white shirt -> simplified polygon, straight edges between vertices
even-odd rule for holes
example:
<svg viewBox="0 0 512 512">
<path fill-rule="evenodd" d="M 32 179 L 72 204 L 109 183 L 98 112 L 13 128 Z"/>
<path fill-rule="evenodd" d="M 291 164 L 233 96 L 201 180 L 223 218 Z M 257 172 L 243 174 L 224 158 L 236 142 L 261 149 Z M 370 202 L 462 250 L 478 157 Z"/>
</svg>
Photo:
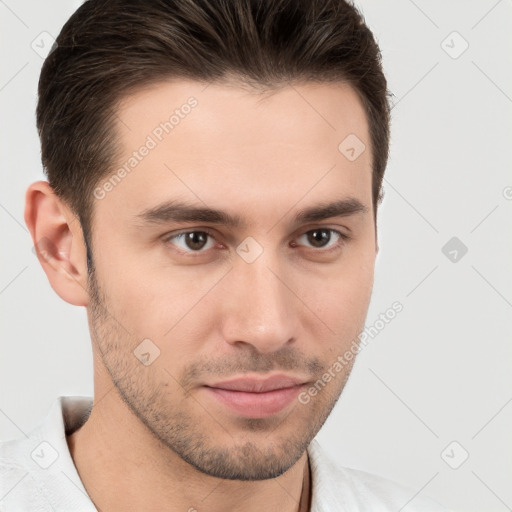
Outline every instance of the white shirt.
<svg viewBox="0 0 512 512">
<path fill-rule="evenodd" d="M 60 396 L 55 401 L 43 421 L 25 437 L 0 443 L 0 512 L 97 512 L 82 483 L 67 446 L 66 433 L 71 433 L 86 421 L 92 405 L 92 397 Z M 353 469 L 339 467 L 329 459 L 317 441 L 313 440 L 308 449 L 311 467 L 312 503 L 311 512 L 450 512 L 433 501 L 417 494 L 415 490 L 403 486 L 379 476 Z"/>
</svg>

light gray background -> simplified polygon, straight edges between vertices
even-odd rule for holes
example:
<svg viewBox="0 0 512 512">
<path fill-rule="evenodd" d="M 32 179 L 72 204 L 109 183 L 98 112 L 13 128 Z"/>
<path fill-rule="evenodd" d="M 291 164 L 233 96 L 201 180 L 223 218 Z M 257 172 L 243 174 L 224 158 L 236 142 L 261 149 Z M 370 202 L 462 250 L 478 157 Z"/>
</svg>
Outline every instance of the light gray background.
<svg viewBox="0 0 512 512">
<path fill-rule="evenodd" d="M 338 463 L 387 476 L 404 483 L 458 511 L 512 511 L 512 321 L 512 225 L 512 61 L 512 1 L 362 0 L 357 2 L 379 42 L 390 87 L 396 98 L 393 113 L 391 157 L 384 182 L 385 196 L 379 215 L 380 251 L 377 262 L 374 292 L 367 322 L 369 326 L 398 299 L 405 309 L 363 349 L 343 396 L 318 438 Z M 1 356 L 0 363 L 0 438 L 4 440 L 23 435 L 37 425 L 57 395 L 93 395 L 92 360 L 85 310 L 65 303 L 53 292 L 37 260 L 23 219 L 24 193 L 30 182 L 43 178 L 35 119 L 37 81 L 43 60 L 31 46 L 43 31 L 55 36 L 81 2 L 57 0 L 41 2 L 0 0 L 1 66 L 0 70 L 1 144 L 0 224 L 2 249 L 0 255 Z M 467 245 L 468 253 L 453 263 L 441 249 L 454 236 Z M 455 466 L 466 450 L 470 457 L 457 469 L 450 468 L 445 459 Z M 469 48 L 456 58 L 466 40 Z M 444 459 L 440 454 L 455 440 Z"/>
</svg>

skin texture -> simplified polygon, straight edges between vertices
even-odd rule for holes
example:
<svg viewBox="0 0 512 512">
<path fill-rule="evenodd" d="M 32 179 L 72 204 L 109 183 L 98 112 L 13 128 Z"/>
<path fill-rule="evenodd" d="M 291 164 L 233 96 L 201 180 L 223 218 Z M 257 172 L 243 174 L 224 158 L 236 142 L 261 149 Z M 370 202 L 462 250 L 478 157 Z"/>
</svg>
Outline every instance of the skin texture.
<svg viewBox="0 0 512 512">
<path fill-rule="evenodd" d="M 78 220 L 45 182 L 32 183 L 27 192 L 25 218 L 35 244 L 44 239 L 47 248 L 39 258 L 54 290 L 67 302 L 87 308 L 94 358 L 94 405 L 88 421 L 67 439 L 78 472 L 95 505 L 102 511 L 187 510 L 297 511 L 308 466 L 305 450 L 334 407 L 353 366 L 347 365 L 306 405 L 295 399 L 282 410 L 264 418 L 242 417 L 222 404 L 203 386 L 240 376 L 261 378 L 279 373 L 301 379 L 307 389 L 327 371 L 363 329 L 372 290 L 375 259 L 378 250 L 371 191 L 371 153 L 367 121 L 357 95 L 349 85 L 308 83 L 283 86 L 270 94 L 252 91 L 233 83 L 213 84 L 179 80 L 159 83 L 126 97 L 118 109 L 118 127 L 123 153 L 118 166 L 123 165 L 160 123 L 193 96 L 198 104 L 116 185 L 95 202 L 91 245 L 95 270 L 88 281 L 84 239 Z M 242 216 L 247 225 L 241 229 L 205 222 L 144 223 L 137 215 L 173 198 Z M 297 210 L 348 197 L 355 198 L 368 207 L 366 212 L 297 225 L 291 222 Z M 337 148 L 349 134 L 356 134 L 367 148 L 355 161 L 349 161 Z M 152 363 L 145 366 L 133 353 L 146 338 L 160 351 Z M 250 236 L 264 251 L 250 264 L 235 250 Z M 210 231 L 199 252 L 182 237 L 168 238 L 185 230 L 199 232 Z M 324 245 L 316 246 L 310 232 L 321 228 L 337 230 L 351 237 L 345 242 L 329 230 Z"/>
</svg>

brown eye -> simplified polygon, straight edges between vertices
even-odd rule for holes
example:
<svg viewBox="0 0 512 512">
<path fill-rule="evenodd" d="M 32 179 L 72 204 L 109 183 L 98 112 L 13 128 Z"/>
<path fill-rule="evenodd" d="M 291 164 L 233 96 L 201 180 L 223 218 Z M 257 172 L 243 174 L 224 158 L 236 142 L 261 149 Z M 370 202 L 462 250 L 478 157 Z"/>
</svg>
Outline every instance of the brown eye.
<svg viewBox="0 0 512 512">
<path fill-rule="evenodd" d="M 313 247 L 324 247 L 324 245 L 327 245 L 331 238 L 331 234 L 329 230 L 325 229 L 316 229 L 307 233 L 307 239 L 309 243 L 311 243 Z"/>
<path fill-rule="evenodd" d="M 213 246 L 214 244 L 207 247 L 209 239 L 214 239 L 210 233 L 203 231 L 190 231 L 188 232 L 184 232 L 173 235 L 167 238 L 166 241 L 174 245 L 180 250 L 184 252 L 204 252 Z M 203 250 L 206 246 L 208 249 Z"/>
<path fill-rule="evenodd" d="M 313 248 L 326 250 L 335 249 L 343 244 L 344 241 L 348 239 L 348 236 L 336 230 L 328 228 L 315 228 L 317 229 L 310 230 L 299 237 L 299 241 L 302 237 L 307 243 L 304 245 L 308 245 Z M 334 239 L 334 243 L 330 243 L 333 241 Z"/>
</svg>

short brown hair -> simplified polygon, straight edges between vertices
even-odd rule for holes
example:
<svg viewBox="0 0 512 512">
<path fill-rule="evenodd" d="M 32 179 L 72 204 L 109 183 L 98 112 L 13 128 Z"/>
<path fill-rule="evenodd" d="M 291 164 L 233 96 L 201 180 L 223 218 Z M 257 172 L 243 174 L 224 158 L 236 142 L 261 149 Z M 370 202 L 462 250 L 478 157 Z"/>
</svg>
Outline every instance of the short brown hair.
<svg viewBox="0 0 512 512">
<path fill-rule="evenodd" d="M 57 38 L 55 47 L 43 64 L 38 87 L 37 126 L 41 142 L 42 164 L 52 188 L 71 208 L 80 220 L 87 244 L 92 225 L 93 190 L 97 183 L 114 170 L 120 149 L 116 135 L 116 108 L 120 100 L 141 87 L 171 78 L 179 78 L 221 83 L 227 76 L 236 76 L 242 83 L 262 89 L 285 85 L 289 82 L 344 82 L 353 86 L 363 103 L 369 124 L 372 153 L 372 195 L 375 214 L 381 199 L 381 185 L 389 153 L 390 110 L 386 80 L 382 68 L 380 50 L 361 13 L 349 2 L 341 0 L 87 0 L 67 21 Z"/>
</svg>

